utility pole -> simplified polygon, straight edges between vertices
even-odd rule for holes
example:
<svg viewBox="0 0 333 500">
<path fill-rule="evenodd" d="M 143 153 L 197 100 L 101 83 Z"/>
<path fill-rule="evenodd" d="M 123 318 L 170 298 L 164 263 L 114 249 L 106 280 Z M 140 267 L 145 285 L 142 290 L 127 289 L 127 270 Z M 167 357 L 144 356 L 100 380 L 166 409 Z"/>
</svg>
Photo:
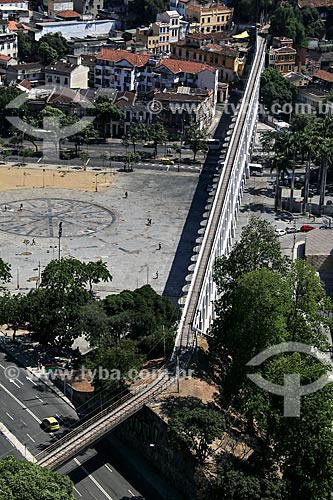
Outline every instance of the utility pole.
<svg viewBox="0 0 333 500">
<path fill-rule="evenodd" d="M 163 342 L 164 362 L 166 359 L 166 344 L 165 333 L 165 329 L 164 325 L 162 325 L 163 335 Z"/>
<path fill-rule="evenodd" d="M 59 222 L 58 235 L 58 258 L 59 262 L 61 258 L 61 245 L 62 229 L 62 222 Z"/>
</svg>

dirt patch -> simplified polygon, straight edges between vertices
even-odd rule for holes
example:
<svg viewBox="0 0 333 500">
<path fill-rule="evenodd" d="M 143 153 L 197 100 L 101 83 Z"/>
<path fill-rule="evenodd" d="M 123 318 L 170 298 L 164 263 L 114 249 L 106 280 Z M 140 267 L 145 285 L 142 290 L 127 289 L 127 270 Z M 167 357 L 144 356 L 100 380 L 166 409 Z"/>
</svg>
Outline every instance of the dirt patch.
<svg viewBox="0 0 333 500">
<path fill-rule="evenodd" d="M 38 169 L 17 167 L 0 168 L 0 184 L 2 190 L 26 189 L 30 188 L 79 189 L 77 190 L 94 191 L 103 191 L 109 188 L 112 184 L 115 174 L 108 172 L 101 172 L 97 173 L 80 171 L 75 172 L 71 171 L 67 171 L 63 169 L 59 170 Z"/>
</svg>

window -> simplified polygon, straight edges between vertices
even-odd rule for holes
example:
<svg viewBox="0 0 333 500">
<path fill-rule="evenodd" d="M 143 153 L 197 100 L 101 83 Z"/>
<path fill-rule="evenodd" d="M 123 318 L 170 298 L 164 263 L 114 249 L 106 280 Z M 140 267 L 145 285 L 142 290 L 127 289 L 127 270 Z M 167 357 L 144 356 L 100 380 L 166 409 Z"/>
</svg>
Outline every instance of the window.
<svg viewBox="0 0 333 500">
<path fill-rule="evenodd" d="M 290 62 L 292 59 L 293 61 L 293 56 L 291 54 L 289 57 Z"/>
<path fill-rule="evenodd" d="M 288 65 L 288 71 L 292 71 L 292 65 Z"/>
<path fill-rule="evenodd" d="M 64 84 L 68 84 L 68 77 L 65 77 L 64 80 Z"/>
<path fill-rule="evenodd" d="M 284 55 L 283 57 L 282 55 L 280 58 L 281 61 L 284 61 L 285 59 Z"/>
<path fill-rule="evenodd" d="M 210 23 L 210 17 L 208 17 L 207 22 Z"/>
</svg>

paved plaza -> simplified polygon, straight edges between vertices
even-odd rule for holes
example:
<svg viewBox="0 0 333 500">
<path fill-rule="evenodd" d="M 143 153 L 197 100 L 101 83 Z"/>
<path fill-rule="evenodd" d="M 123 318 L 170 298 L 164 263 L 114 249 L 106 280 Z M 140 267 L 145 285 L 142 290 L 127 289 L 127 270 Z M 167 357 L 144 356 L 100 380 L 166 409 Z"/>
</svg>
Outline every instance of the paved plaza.
<svg viewBox="0 0 333 500">
<path fill-rule="evenodd" d="M 163 293 L 167 282 L 169 293 L 179 296 L 196 236 L 196 228 L 200 224 L 202 203 L 198 202 L 198 210 L 190 210 L 195 191 L 201 199 L 205 190 L 198 186 L 199 172 L 150 171 L 129 173 L 115 173 L 111 187 L 105 190 L 96 192 L 70 189 L 36 188 L 23 188 L 1 192 L 0 215 L 0 239 L 1 257 L 12 266 L 12 280 L 8 289 L 26 291 L 37 286 L 41 272 L 47 263 L 58 256 L 58 225 L 62 222 L 61 256 L 78 258 L 86 262 L 101 259 L 106 262 L 113 277 L 112 283 L 95 285 L 95 290 L 102 296 L 108 293 L 117 293 L 125 289 L 134 289 L 148 283 L 159 293 Z M 180 271 L 175 274 L 175 253 L 180 261 L 176 266 Z M 189 219 L 189 210 L 193 217 Z M 151 219 L 151 224 L 146 223 Z"/>
</svg>

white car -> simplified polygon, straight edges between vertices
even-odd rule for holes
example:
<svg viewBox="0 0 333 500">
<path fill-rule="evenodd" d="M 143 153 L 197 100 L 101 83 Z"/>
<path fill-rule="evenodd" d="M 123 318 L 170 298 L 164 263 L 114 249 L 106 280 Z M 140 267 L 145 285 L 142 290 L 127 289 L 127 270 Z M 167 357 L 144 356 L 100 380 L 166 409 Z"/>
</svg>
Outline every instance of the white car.
<svg viewBox="0 0 333 500">
<path fill-rule="evenodd" d="M 286 230 L 281 228 L 275 228 L 275 235 L 278 236 L 282 236 L 286 234 Z"/>
</svg>

